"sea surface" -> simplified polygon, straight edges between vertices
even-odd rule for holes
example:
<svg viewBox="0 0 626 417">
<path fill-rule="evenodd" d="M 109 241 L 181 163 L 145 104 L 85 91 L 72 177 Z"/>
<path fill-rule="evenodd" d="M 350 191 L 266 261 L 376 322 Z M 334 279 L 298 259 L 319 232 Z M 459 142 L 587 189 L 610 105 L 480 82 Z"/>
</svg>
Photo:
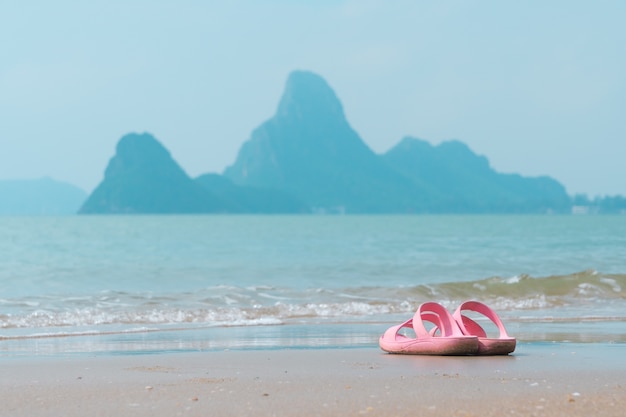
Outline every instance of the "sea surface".
<svg viewBox="0 0 626 417">
<path fill-rule="evenodd" d="M 452 311 L 464 300 L 477 299 L 493 307 L 501 317 L 510 333 L 522 343 L 553 342 L 626 343 L 626 216 L 538 216 L 506 215 L 446 216 L 424 215 L 390 216 L 268 216 L 204 215 L 196 216 L 116 216 L 0 217 L 0 357 L 79 354 L 128 354 L 206 350 L 349 347 L 375 346 L 383 330 L 412 316 L 421 302 L 437 300 Z"/>
</svg>

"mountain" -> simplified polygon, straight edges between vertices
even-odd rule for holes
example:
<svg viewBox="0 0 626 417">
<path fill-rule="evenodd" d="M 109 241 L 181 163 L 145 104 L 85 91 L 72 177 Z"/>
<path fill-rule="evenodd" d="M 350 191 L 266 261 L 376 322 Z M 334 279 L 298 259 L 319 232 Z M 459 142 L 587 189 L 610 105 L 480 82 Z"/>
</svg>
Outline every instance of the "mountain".
<svg viewBox="0 0 626 417">
<path fill-rule="evenodd" d="M 554 179 L 547 177 L 529 178 L 514 174 L 501 174 L 491 168 L 487 159 L 472 152 L 468 146 L 459 141 L 446 141 L 435 147 L 427 142 L 416 138 L 407 137 L 382 156 L 388 165 L 403 175 L 419 183 L 428 183 L 447 195 L 435 211 L 467 213 L 483 212 L 529 213 L 564 212 L 570 209 L 571 201 L 564 187 Z"/>
<path fill-rule="evenodd" d="M 562 185 L 550 177 L 527 178 L 516 174 L 501 174 L 491 168 L 488 159 L 476 154 L 466 145 L 458 141 L 448 141 L 434 147 L 424 140 L 407 137 L 383 155 L 375 154 L 351 127 L 346 119 L 341 102 L 325 80 L 312 72 L 296 71 L 289 75 L 275 114 L 252 132 L 250 138 L 242 145 L 235 161 L 223 174 L 205 174 L 193 180 L 185 173 L 161 144 L 149 134 L 129 134 L 120 139 L 114 156 L 107 166 L 104 179 L 80 209 L 80 213 L 315 213 L 530 213 L 569 212 L 572 202 Z"/>
<path fill-rule="evenodd" d="M 0 215 L 65 215 L 74 214 L 85 200 L 87 196 L 86 192 L 76 186 L 63 182 L 56 181 L 48 177 L 30 180 L 0 180 Z"/>
<path fill-rule="evenodd" d="M 228 206 L 191 179 L 172 158 L 169 152 L 149 133 L 138 134 L 132 133 L 121 138 L 116 147 L 116 153 L 108 163 L 103 180 L 84 203 L 79 212 L 83 214 L 108 213 L 200 213 L 227 211 Z"/>
<path fill-rule="evenodd" d="M 261 213 L 268 214 L 291 213 L 306 213 L 310 211 L 308 206 L 289 193 L 279 190 L 248 186 L 241 186 L 235 185 L 230 179 L 218 174 L 213 173 L 209 174 L 203 174 L 194 180 L 213 195 L 227 203 L 233 212 L 238 213 Z"/>
<path fill-rule="evenodd" d="M 368 147 L 347 122 L 341 103 L 329 85 L 319 75 L 304 71 L 294 71 L 288 78 L 285 89 L 274 116 L 253 131 L 249 140 L 244 143 L 239 152 L 235 163 L 224 171 L 224 175 L 238 185 L 262 187 L 284 190 L 306 203 L 315 211 L 337 211 L 353 213 L 416 212 L 425 210 L 429 202 L 437 198 L 437 191 L 426 185 L 410 180 L 392 169 Z"/>
<path fill-rule="evenodd" d="M 427 142 L 413 138 L 407 138 L 383 155 L 376 155 L 350 126 L 345 117 L 342 105 L 332 89 L 321 77 L 310 72 L 296 71 L 289 76 L 275 115 L 252 132 L 250 139 L 243 144 L 234 164 L 224 171 L 224 176 L 230 178 L 235 184 L 280 189 L 292 194 L 309 205 L 315 211 L 338 211 L 352 213 L 393 213 L 424 212 L 447 213 L 561 212 L 569 210 L 571 203 L 563 186 L 550 177 L 526 178 L 518 175 L 498 173 L 491 168 L 486 158 L 475 154 L 462 142 L 450 141 L 434 147 Z"/>
</svg>

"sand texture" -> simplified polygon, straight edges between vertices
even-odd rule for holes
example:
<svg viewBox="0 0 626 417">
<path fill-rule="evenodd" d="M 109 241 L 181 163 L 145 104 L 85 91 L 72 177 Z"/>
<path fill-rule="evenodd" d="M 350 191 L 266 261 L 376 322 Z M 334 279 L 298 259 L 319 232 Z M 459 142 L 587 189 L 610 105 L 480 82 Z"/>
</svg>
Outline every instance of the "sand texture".
<svg viewBox="0 0 626 417">
<path fill-rule="evenodd" d="M 520 344 L 515 354 L 507 357 L 428 357 L 385 354 L 377 348 L 343 349 L 256 350 L 218 351 L 153 355 L 36 357 L 0 359 L 0 416 L 158 416 L 464 416 L 623 416 L 626 409 L 626 346 L 597 344 Z"/>
</svg>

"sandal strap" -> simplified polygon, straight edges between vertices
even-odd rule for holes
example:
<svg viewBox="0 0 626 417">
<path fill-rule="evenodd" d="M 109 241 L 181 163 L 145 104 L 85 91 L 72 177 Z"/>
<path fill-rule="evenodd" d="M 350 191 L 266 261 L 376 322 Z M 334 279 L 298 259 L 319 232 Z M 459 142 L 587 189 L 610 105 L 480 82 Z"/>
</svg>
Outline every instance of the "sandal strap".
<svg viewBox="0 0 626 417">
<path fill-rule="evenodd" d="M 425 302 L 419 306 L 412 320 L 412 325 L 416 335 L 419 338 L 426 338 L 434 336 L 424 327 L 424 321 L 432 323 L 439 329 L 441 337 L 458 336 L 463 336 L 463 333 L 457 324 L 454 318 L 447 309 L 444 308 L 441 304 L 434 302 Z"/>
<path fill-rule="evenodd" d="M 482 314 L 493 322 L 497 327 L 500 333 L 499 338 L 509 338 L 509 337 L 503 323 L 495 311 L 483 303 L 474 300 L 464 302 L 458 307 L 453 316 L 462 332 L 467 335 L 475 335 L 481 337 L 486 337 L 486 331 L 477 322 L 466 316 L 462 315 L 462 311 L 468 310 Z"/>
</svg>

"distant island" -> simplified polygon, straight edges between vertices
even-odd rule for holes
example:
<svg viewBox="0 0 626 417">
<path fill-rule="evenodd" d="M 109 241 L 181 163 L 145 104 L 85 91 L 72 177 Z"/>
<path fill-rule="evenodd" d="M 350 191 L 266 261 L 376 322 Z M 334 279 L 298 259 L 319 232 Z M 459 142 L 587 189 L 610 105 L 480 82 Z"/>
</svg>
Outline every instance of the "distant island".
<svg viewBox="0 0 626 417">
<path fill-rule="evenodd" d="M 120 214 L 229 213 L 286 213 L 307 212 L 307 206 L 288 193 L 277 190 L 235 185 L 228 179 L 216 174 L 206 174 L 194 179 L 189 177 L 171 156 L 168 150 L 151 135 L 146 133 L 138 134 L 124 135 L 117 144 L 116 153 L 107 166 L 104 179 L 87 199 L 80 209 L 78 214 Z"/>
<path fill-rule="evenodd" d="M 194 182 L 172 158 L 170 154 L 151 134 L 128 134 L 121 138 L 116 147 L 116 153 L 106 167 L 104 179 L 91 194 L 79 210 L 80 214 L 102 213 L 115 214 L 125 214 L 140 213 L 153 214 L 218 212 L 227 209 L 227 204 L 206 191 L 202 186 Z"/>
<path fill-rule="evenodd" d="M 0 215 L 69 215 L 77 212 L 87 197 L 87 192 L 73 185 L 64 182 L 56 181 L 48 177 L 38 179 L 26 180 L 0 180 Z"/>
<path fill-rule="evenodd" d="M 84 214 L 95 213 L 565 213 L 571 211 L 571 200 L 562 185 L 549 177 L 527 178 L 517 175 L 496 173 L 490 166 L 486 158 L 475 154 L 464 144 L 458 141 L 444 142 L 437 147 L 417 138 L 406 137 L 384 155 L 374 153 L 347 122 L 341 102 L 323 78 L 311 72 L 295 71 L 289 76 L 275 115 L 252 132 L 250 139 L 243 144 L 235 162 L 221 174 L 205 174 L 193 180 L 183 171 L 157 139 L 147 133 L 126 135 L 119 142 L 115 154 L 106 169 L 104 179 L 89 197 L 79 211 Z"/>
<path fill-rule="evenodd" d="M 315 211 L 357 213 L 504 213 L 519 212 L 528 213 L 567 212 L 570 207 L 570 200 L 563 185 L 548 177 L 532 178 L 500 174 L 491 169 L 486 158 L 476 155 L 465 145 L 457 141 L 446 142 L 436 147 L 416 138 L 406 138 L 384 155 L 376 155 L 351 127 L 347 121 L 340 101 L 325 80 L 311 72 L 297 71 L 290 74 L 275 116 L 255 130 L 250 138 L 242 147 L 234 164 L 225 170 L 224 175 L 236 184 L 283 189 L 303 200 Z"/>
<path fill-rule="evenodd" d="M 221 173 L 207 173 L 191 179 L 163 145 L 150 133 L 130 133 L 121 138 L 105 170 L 103 180 L 89 196 L 72 186 L 48 182 L 38 189 L 35 184 L 10 184 L 0 181 L 0 213 L 51 214 L 65 213 L 69 210 L 83 214 L 257 213 L 266 214 L 294 213 L 364 214 L 401 213 L 466 214 L 510 213 L 544 214 L 551 213 L 626 213 L 626 199 L 620 196 L 590 199 L 585 196 L 569 197 L 563 185 L 549 176 L 531 177 L 495 172 L 486 157 L 474 153 L 467 145 L 455 139 L 434 146 L 422 139 L 406 136 L 385 154 L 375 154 L 347 122 L 340 99 L 322 77 L 307 71 L 295 71 L 290 74 L 275 115 L 255 129 L 241 147 L 235 161 Z M 21 189 L 28 204 L 19 207 L 17 189 Z"/>
</svg>

